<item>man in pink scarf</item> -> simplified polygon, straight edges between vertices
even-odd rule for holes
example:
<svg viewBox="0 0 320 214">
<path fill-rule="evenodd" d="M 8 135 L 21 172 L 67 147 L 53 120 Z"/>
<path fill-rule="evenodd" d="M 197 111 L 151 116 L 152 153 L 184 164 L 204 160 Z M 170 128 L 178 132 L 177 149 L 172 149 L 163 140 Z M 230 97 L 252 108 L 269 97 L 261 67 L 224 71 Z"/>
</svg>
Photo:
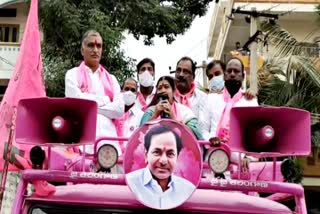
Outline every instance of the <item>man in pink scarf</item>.
<svg viewBox="0 0 320 214">
<path fill-rule="evenodd" d="M 97 103 L 98 107 L 96 134 L 97 138 L 100 137 L 107 136 L 116 137 L 117 133 L 114 119 L 120 118 L 124 112 L 124 103 L 118 82 L 114 75 L 110 74 L 100 63 L 102 52 L 103 41 L 101 36 L 97 31 L 89 30 L 83 36 L 81 48 L 81 53 L 83 57 L 83 61 L 79 66 L 67 71 L 65 79 L 65 93 L 66 97 L 80 98 L 94 101 Z M 89 154 L 93 154 L 93 145 L 89 145 L 85 147 L 85 152 Z M 118 150 L 119 154 L 121 154 L 120 144 L 117 142 L 106 141 L 108 143 L 112 143 Z M 106 142 L 101 142 L 101 144 L 106 143 Z"/>
<path fill-rule="evenodd" d="M 149 58 L 144 58 L 137 64 L 137 68 L 139 85 L 139 90 L 137 94 L 136 106 L 142 110 L 143 111 L 145 111 L 147 107 L 150 103 L 154 96 L 156 91 L 156 88 L 154 87 L 155 71 L 155 64 L 153 60 Z"/>
<path fill-rule="evenodd" d="M 125 112 L 122 117 L 114 121 L 116 122 L 117 133 L 119 137 L 129 138 L 135 130 L 139 128 L 140 126 L 140 122 L 143 115 L 143 111 L 139 108 L 135 102 L 136 102 L 137 97 L 138 85 L 137 81 L 132 78 L 127 78 L 124 82 L 121 88 L 125 106 Z M 121 140 L 120 144 L 123 154 L 125 151 L 125 149 L 127 142 L 122 142 Z"/>
<path fill-rule="evenodd" d="M 198 117 L 205 108 L 207 98 L 207 94 L 196 87 L 194 80 L 195 76 L 196 65 L 190 57 L 182 57 L 177 63 L 175 75 L 176 82 L 175 99 L 180 103 L 190 108 L 198 119 L 199 123 L 200 129 L 202 129 L 202 121 Z"/>
<path fill-rule="evenodd" d="M 242 83 L 244 79 L 244 68 L 243 64 L 240 59 L 236 58 L 231 58 L 226 65 L 226 69 L 224 73 L 225 86 L 222 93 L 213 93 L 209 94 L 206 104 L 206 109 L 200 117 L 205 121 L 205 126 L 203 132 L 204 138 L 208 140 L 213 137 L 217 137 L 227 143 L 229 142 L 229 132 L 230 112 L 233 107 L 242 107 L 259 106 L 256 98 L 251 99 L 247 99 L 244 95 L 244 91 L 241 90 Z M 238 160 L 238 157 L 234 155 L 234 152 L 231 158 Z"/>
</svg>

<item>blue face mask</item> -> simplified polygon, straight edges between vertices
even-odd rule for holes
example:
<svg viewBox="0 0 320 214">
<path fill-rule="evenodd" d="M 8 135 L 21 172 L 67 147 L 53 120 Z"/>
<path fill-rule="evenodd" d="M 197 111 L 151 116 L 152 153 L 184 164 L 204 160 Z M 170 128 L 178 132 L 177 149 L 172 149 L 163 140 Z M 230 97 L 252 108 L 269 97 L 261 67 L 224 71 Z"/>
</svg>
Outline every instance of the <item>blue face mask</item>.
<svg viewBox="0 0 320 214">
<path fill-rule="evenodd" d="M 219 91 L 223 89 L 224 85 L 224 79 L 223 75 L 218 75 L 220 76 L 216 76 L 212 78 L 209 82 L 209 84 L 210 90 L 217 91 L 217 90 Z"/>
</svg>

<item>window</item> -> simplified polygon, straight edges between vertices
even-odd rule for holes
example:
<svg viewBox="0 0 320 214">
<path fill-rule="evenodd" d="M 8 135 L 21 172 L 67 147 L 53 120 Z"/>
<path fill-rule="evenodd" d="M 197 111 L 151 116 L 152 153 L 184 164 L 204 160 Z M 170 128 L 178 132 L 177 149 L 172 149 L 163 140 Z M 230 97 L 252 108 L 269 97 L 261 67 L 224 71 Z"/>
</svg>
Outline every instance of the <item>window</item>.
<svg viewBox="0 0 320 214">
<path fill-rule="evenodd" d="M 0 24 L 0 42 L 15 42 L 13 43 L 19 42 L 19 25 L 10 25 Z"/>
<path fill-rule="evenodd" d="M 1 8 L 0 11 L 0 17 L 16 17 L 17 13 L 17 9 L 13 8 L 12 9 L 10 8 Z"/>
</svg>

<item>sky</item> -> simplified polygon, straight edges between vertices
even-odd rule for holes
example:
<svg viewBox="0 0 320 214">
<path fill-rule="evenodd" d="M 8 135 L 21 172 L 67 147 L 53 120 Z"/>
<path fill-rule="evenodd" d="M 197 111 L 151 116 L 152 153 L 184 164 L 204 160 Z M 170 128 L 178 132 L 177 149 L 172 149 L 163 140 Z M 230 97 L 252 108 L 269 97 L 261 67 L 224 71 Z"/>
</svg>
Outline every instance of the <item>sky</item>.
<svg viewBox="0 0 320 214">
<path fill-rule="evenodd" d="M 210 3 L 209 8 L 205 16 L 201 17 L 197 17 L 193 22 L 191 27 L 182 35 L 177 36 L 175 41 L 172 44 L 168 45 L 165 38 L 156 37 L 154 40 L 154 45 L 150 46 L 145 46 L 142 39 L 137 40 L 131 35 L 126 35 L 121 47 L 124 51 L 125 55 L 137 60 L 137 63 L 144 58 L 147 57 L 151 58 L 155 63 L 156 76 L 156 80 L 160 77 L 164 75 L 169 75 L 169 65 L 173 71 L 174 70 L 177 62 L 180 58 L 184 56 L 188 56 L 192 58 L 198 65 L 202 64 L 203 60 L 207 61 L 207 44 L 212 13 L 214 8 L 214 1 Z M 202 76 L 197 76 L 196 80 L 202 80 Z"/>
</svg>

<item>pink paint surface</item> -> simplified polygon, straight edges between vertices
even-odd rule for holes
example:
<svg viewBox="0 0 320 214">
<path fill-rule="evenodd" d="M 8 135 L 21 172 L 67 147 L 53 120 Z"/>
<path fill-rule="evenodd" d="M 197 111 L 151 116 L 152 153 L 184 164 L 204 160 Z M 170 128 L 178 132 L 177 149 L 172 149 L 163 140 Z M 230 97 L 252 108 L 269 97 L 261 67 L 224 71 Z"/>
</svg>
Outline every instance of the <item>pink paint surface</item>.
<svg viewBox="0 0 320 214">
<path fill-rule="evenodd" d="M 43 78 L 43 71 L 41 54 L 40 37 L 38 21 L 38 0 L 32 0 L 31 2 L 30 9 L 23 36 L 20 48 L 20 52 L 15 65 L 13 73 L 0 106 L 0 170 L 2 170 L 4 162 L 3 157 L 4 142 L 8 140 L 10 123 L 11 124 L 14 117 L 17 105 L 20 100 L 25 98 L 42 97 L 46 96 Z M 26 145 L 19 145 L 14 143 L 14 145 L 24 150 L 28 150 Z M 9 170 L 16 170 L 16 166 L 10 165 Z"/>
</svg>

